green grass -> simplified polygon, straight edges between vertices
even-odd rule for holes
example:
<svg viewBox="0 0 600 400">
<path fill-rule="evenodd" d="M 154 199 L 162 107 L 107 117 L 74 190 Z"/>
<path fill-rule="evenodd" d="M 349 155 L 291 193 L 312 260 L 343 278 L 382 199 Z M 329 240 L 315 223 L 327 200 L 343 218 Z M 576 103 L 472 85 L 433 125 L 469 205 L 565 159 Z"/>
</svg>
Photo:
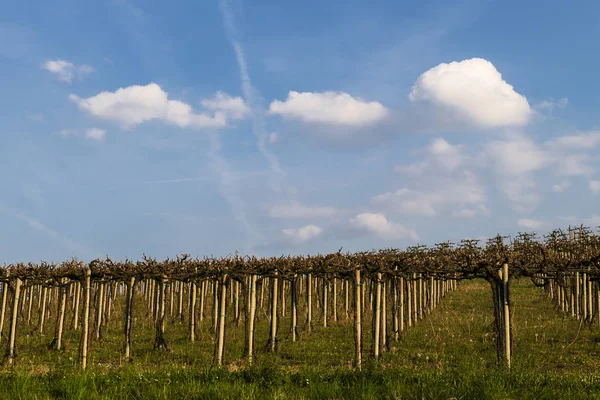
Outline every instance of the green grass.
<svg viewBox="0 0 600 400">
<path fill-rule="evenodd" d="M 378 364 L 367 361 L 361 373 L 350 368 L 353 355 L 352 321 L 343 321 L 325 329 L 317 325 L 312 333 L 301 331 L 301 340 L 294 344 L 287 336 L 289 318 L 281 321 L 278 354 L 267 354 L 263 349 L 269 335 L 266 314 L 260 313 L 256 342 L 258 350 L 256 366 L 246 369 L 240 358 L 243 345 L 243 328 L 227 327 L 226 368 L 210 369 L 213 352 L 210 309 L 206 309 L 208 317 L 200 327 L 199 340 L 192 345 L 187 339 L 185 323 L 168 322 L 166 337 L 172 352 L 153 351 L 153 330 L 144 316 L 146 306 L 141 298 L 136 304 L 137 322 L 134 329 L 134 362 L 121 361 L 122 332 L 119 305 L 101 343 L 91 342 L 91 367 L 82 373 L 76 364 L 79 332 L 67 331 L 66 350 L 59 352 L 46 350 L 52 335 L 40 336 L 21 323 L 17 364 L 13 367 L 0 369 L 0 399 L 45 399 L 49 398 L 114 399 L 265 399 L 342 398 L 355 399 L 600 399 L 600 328 L 581 325 L 576 321 L 555 311 L 543 292 L 524 280 L 513 284 L 515 351 L 511 372 L 506 372 L 497 368 L 493 341 L 491 295 L 487 281 L 463 282 L 458 291 L 449 294 L 438 309 L 404 334 L 399 342 L 392 342 L 390 351 L 385 353 Z M 365 356 L 368 357 L 370 331 L 365 329 Z"/>
</svg>

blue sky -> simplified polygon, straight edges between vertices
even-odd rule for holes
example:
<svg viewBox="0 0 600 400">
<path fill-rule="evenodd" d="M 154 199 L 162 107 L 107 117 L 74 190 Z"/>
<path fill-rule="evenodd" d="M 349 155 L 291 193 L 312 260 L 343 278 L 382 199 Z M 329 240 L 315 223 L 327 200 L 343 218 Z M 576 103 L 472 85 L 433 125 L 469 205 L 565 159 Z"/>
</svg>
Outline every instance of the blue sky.
<svg viewBox="0 0 600 400">
<path fill-rule="evenodd" d="M 298 254 L 406 246 L 530 231 L 544 232 L 571 224 L 600 225 L 599 117 L 600 57 L 595 50 L 600 29 L 594 18 L 600 11 L 598 2 L 518 1 L 312 1 L 298 2 L 214 0 L 165 2 L 112 0 L 98 3 L 60 0 L 55 2 L 7 1 L 0 4 L 0 98 L 0 224 L 0 252 L 3 262 L 105 257 L 139 259 L 143 253 L 161 258 L 183 253 L 221 256 L 236 252 L 260 255 Z"/>
</svg>

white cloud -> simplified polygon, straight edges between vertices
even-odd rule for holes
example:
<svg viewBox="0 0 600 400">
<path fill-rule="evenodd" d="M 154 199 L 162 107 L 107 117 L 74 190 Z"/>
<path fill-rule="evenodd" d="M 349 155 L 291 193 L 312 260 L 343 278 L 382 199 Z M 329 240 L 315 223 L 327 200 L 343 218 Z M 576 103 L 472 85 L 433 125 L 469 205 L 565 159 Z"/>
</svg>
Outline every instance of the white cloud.
<svg viewBox="0 0 600 400">
<path fill-rule="evenodd" d="M 106 131 L 101 129 L 95 128 L 90 128 L 85 131 L 85 135 L 88 139 L 96 141 L 102 141 L 105 139 Z"/>
<path fill-rule="evenodd" d="M 413 230 L 408 229 L 401 225 L 390 221 L 381 213 L 363 213 L 358 215 L 354 218 L 350 219 L 351 224 L 369 231 L 385 239 L 409 239 L 413 241 L 418 241 L 419 239 L 418 234 Z"/>
<path fill-rule="evenodd" d="M 594 174 L 594 169 L 588 164 L 591 162 L 591 158 L 587 155 L 583 154 L 575 154 L 567 155 L 563 154 L 556 154 L 555 159 L 558 169 L 557 174 L 561 176 L 588 176 Z"/>
<path fill-rule="evenodd" d="M 86 99 L 70 94 L 69 99 L 77 104 L 79 108 L 98 118 L 121 123 L 125 128 L 153 120 L 159 120 L 182 127 L 207 128 L 219 128 L 227 125 L 227 117 L 240 118 L 244 113 L 243 100 L 239 98 L 233 98 L 221 93 L 213 99 L 205 100 L 207 107 L 216 110 L 213 116 L 203 113 L 195 113 L 190 105 L 180 101 L 168 99 L 168 93 L 162 90 L 160 86 L 154 83 L 143 86 L 136 85 L 118 89 L 114 92 L 105 91 Z"/>
<path fill-rule="evenodd" d="M 558 150 L 564 150 L 564 148 L 583 149 L 591 149 L 595 147 L 600 144 L 600 132 L 589 132 L 573 135 L 568 135 L 559 137 L 552 141 L 548 143 L 549 146 L 557 149 Z"/>
<path fill-rule="evenodd" d="M 486 145 L 486 153 L 496 163 L 498 171 L 511 175 L 519 175 L 542 169 L 550 161 L 547 153 L 531 140 L 522 136 L 515 136 L 504 140 L 492 141 Z"/>
<path fill-rule="evenodd" d="M 472 213 L 487 212 L 485 205 L 487 198 L 484 188 L 474 174 L 468 171 L 463 171 L 457 175 L 452 177 L 445 175 L 435 182 L 431 188 L 419 190 L 403 188 L 393 192 L 384 193 L 373 197 L 374 204 L 410 216 L 426 216 L 430 217 L 438 215 L 439 208 L 451 206 L 460 208 L 454 212 L 454 216 L 465 217 Z"/>
<path fill-rule="evenodd" d="M 59 131 L 58 134 L 65 137 L 68 136 L 75 136 L 79 133 L 75 130 L 71 129 L 63 129 Z"/>
<path fill-rule="evenodd" d="M 435 138 L 425 149 L 427 156 L 425 159 L 408 165 L 401 165 L 394 168 L 398 172 L 414 175 L 420 175 L 426 173 L 432 168 L 441 168 L 447 172 L 452 171 L 465 164 L 467 160 L 463 150 L 463 146 L 457 145 L 452 145 L 442 138 Z"/>
<path fill-rule="evenodd" d="M 343 92 L 328 91 L 324 92 L 300 92 L 290 91 L 285 101 L 274 100 L 269 106 L 269 113 L 280 115 L 286 118 L 297 119 L 310 123 L 355 127 L 371 125 L 381 121 L 387 116 L 388 111 L 379 101 L 367 102 Z"/>
<path fill-rule="evenodd" d="M 292 202 L 288 204 L 278 205 L 272 206 L 269 210 L 269 216 L 273 218 L 294 218 L 298 219 L 313 218 L 325 218 L 332 217 L 341 211 L 333 207 L 313 207 L 305 206 L 298 202 Z"/>
<path fill-rule="evenodd" d="M 491 62 L 480 58 L 474 58 L 458 62 L 443 63 L 423 73 L 414 84 L 408 98 L 413 102 L 424 101 L 456 114 L 459 118 L 477 126 L 485 128 L 495 128 L 507 126 L 521 126 L 527 124 L 533 113 L 526 98 L 514 90 L 512 86 L 503 80 L 502 76 Z"/>
<path fill-rule="evenodd" d="M 218 91 L 213 99 L 205 99 L 200 103 L 207 109 L 215 111 L 223 111 L 230 117 L 234 119 L 242 119 L 250 113 L 250 109 L 246 105 L 241 97 L 232 97 L 225 93 Z"/>
<path fill-rule="evenodd" d="M 275 132 L 271 132 L 269 135 L 269 143 L 272 144 L 276 143 L 278 140 L 278 134 Z"/>
<path fill-rule="evenodd" d="M 48 71 L 58 76 L 58 79 L 65 82 L 71 83 L 74 77 L 81 77 L 94 71 L 93 67 L 86 65 L 74 65 L 73 63 L 63 60 L 51 60 L 46 62 L 41 66 Z"/>
<path fill-rule="evenodd" d="M 291 243 L 300 243 L 305 242 L 314 238 L 322 234 L 323 230 L 319 227 L 311 224 L 300 228 L 289 228 L 281 230 L 283 234 Z"/>
<path fill-rule="evenodd" d="M 590 181 L 589 183 L 589 187 L 593 194 L 599 194 L 600 192 L 600 181 Z"/>
<path fill-rule="evenodd" d="M 540 201 L 540 197 L 536 190 L 536 185 L 531 173 L 546 167 L 552 160 L 548 153 L 528 138 L 520 136 L 513 136 L 504 140 L 492 141 L 485 146 L 485 154 L 491 159 L 493 168 L 499 179 L 500 190 L 505 194 L 516 210 L 523 212 L 532 211 Z"/>
<path fill-rule="evenodd" d="M 555 192 L 563 192 L 567 190 L 570 186 L 571 185 L 570 181 L 567 181 L 566 180 L 559 182 L 559 183 L 552 186 L 552 191 Z"/>
<path fill-rule="evenodd" d="M 544 226 L 544 223 L 538 220 L 533 219 L 529 219 L 523 218 L 524 219 L 519 219 L 517 222 L 518 226 L 523 228 L 530 229 L 539 229 Z"/>
<path fill-rule="evenodd" d="M 564 109 L 569 103 L 569 102 L 568 98 L 562 98 L 558 100 L 553 100 L 555 99 L 551 98 L 543 101 L 535 106 L 535 108 L 541 110 L 552 111 L 556 109 Z"/>
</svg>

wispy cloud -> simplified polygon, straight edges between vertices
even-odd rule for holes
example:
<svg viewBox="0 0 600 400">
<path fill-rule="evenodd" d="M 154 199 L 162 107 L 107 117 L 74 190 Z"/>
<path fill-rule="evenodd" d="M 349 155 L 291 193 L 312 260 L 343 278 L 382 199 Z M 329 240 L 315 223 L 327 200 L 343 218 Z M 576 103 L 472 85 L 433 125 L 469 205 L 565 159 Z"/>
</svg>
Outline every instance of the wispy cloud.
<svg viewBox="0 0 600 400">
<path fill-rule="evenodd" d="M 235 178 L 226 160 L 218 154 L 221 147 L 220 140 L 218 134 L 212 132 L 208 134 L 210 142 L 208 155 L 211 160 L 211 164 L 219 179 L 219 191 L 222 196 L 229 204 L 236 220 L 243 228 L 246 233 L 247 241 L 243 248 L 244 252 L 248 253 L 258 245 L 260 245 L 264 238 L 261 232 L 249 220 L 246 210 L 246 204 L 242 198 L 237 192 L 234 187 Z"/>
<path fill-rule="evenodd" d="M 276 191 L 281 191 L 282 182 L 286 175 L 279 162 L 276 156 L 269 150 L 267 145 L 270 141 L 270 136 L 266 128 L 265 117 L 266 110 L 260 104 L 260 94 L 256 88 L 252 85 L 243 49 L 240 40 L 239 41 L 234 17 L 229 0 L 221 0 L 219 4 L 224 20 L 224 24 L 227 36 L 234 51 L 239 68 L 242 91 L 246 105 L 250 107 L 253 126 L 253 132 L 257 141 L 257 146 L 262 155 L 266 158 L 270 168 L 274 176 L 271 183 L 271 187 Z"/>
<path fill-rule="evenodd" d="M 57 60 L 49 60 L 42 64 L 42 68 L 43 68 L 57 76 L 59 80 L 69 83 L 71 83 L 75 77 L 80 78 L 94 71 L 94 68 L 88 65 L 76 65 L 68 61 L 59 59 Z"/>
<path fill-rule="evenodd" d="M 0 214 L 3 214 L 9 217 L 17 219 L 25 223 L 33 230 L 39 232 L 63 247 L 73 255 L 88 259 L 99 257 L 102 253 L 86 245 L 71 239 L 59 232 L 47 226 L 40 221 L 21 212 L 13 209 L 0 203 Z M 26 262 L 30 260 L 22 260 Z"/>
</svg>

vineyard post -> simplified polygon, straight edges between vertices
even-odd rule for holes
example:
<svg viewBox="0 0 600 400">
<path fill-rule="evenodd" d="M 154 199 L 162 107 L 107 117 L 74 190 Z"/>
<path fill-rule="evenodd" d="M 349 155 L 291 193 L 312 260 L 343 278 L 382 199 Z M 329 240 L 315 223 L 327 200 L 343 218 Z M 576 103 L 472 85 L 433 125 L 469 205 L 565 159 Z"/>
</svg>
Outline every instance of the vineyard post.
<svg viewBox="0 0 600 400">
<path fill-rule="evenodd" d="M 79 311 L 81 296 L 81 284 L 79 281 L 75 281 L 74 284 L 75 292 L 75 296 L 74 300 L 73 309 L 74 314 L 72 328 L 74 330 L 78 330 L 79 328 Z"/>
<path fill-rule="evenodd" d="M 202 279 L 200 289 L 200 303 L 199 320 L 201 323 L 204 319 L 204 308 L 205 300 L 204 302 L 206 291 L 206 281 Z"/>
<path fill-rule="evenodd" d="M 407 313 L 407 328 L 413 327 L 412 326 L 412 286 L 410 278 L 406 278 L 405 280 L 406 284 L 406 291 Z"/>
<path fill-rule="evenodd" d="M 390 289 L 392 290 L 393 298 L 393 326 L 394 340 L 397 341 L 399 340 L 399 334 L 398 301 L 398 279 L 395 275 L 391 281 L 391 285 Z M 395 270 L 397 271 L 397 267 Z"/>
<path fill-rule="evenodd" d="M 53 348 L 57 350 L 61 350 L 62 346 L 62 341 L 64 321 L 66 305 L 67 289 L 66 285 L 65 278 L 62 278 L 59 282 L 59 294 L 57 308 L 57 322 L 55 328 L 55 333 L 53 341 L 49 347 Z"/>
<path fill-rule="evenodd" d="M 373 356 L 376 362 L 379 358 L 380 348 L 380 339 L 381 317 L 381 296 L 382 292 L 381 287 L 381 280 L 382 274 L 377 272 L 377 280 L 375 283 L 375 295 L 373 311 L 373 325 L 374 329 L 373 336 Z"/>
<path fill-rule="evenodd" d="M 271 316 L 270 339 L 270 345 L 269 350 L 274 353 L 276 349 L 277 339 L 277 309 L 278 289 L 277 291 L 278 283 L 278 279 L 277 277 L 278 273 L 275 269 L 274 276 L 270 279 L 271 285 Z"/>
<path fill-rule="evenodd" d="M 296 343 L 297 337 L 297 274 L 294 274 L 293 278 L 290 285 L 291 287 L 291 327 L 292 341 Z"/>
<path fill-rule="evenodd" d="M 381 353 L 387 350 L 388 343 L 387 342 L 387 295 L 389 294 L 388 285 L 388 279 L 384 275 L 384 279 L 382 285 L 381 308 L 381 337 L 380 341 L 381 345 Z"/>
<path fill-rule="evenodd" d="M 48 287 L 44 285 L 42 291 L 42 296 L 41 294 L 42 299 L 41 306 L 40 318 L 39 327 L 39 331 L 43 336 L 44 330 L 44 326 L 46 314 L 47 300 L 48 291 Z"/>
<path fill-rule="evenodd" d="M 333 321 L 336 322 L 337 322 L 338 319 L 337 314 L 337 279 L 335 276 L 333 279 L 333 290 L 332 288 L 333 294 Z"/>
<path fill-rule="evenodd" d="M 29 327 L 30 323 L 31 325 L 32 302 L 33 304 L 33 294 L 35 286 L 33 284 L 28 290 L 28 305 L 27 318 L 26 322 Z"/>
<path fill-rule="evenodd" d="M 510 309 L 508 288 L 509 282 L 509 275 L 508 264 L 504 262 L 502 270 L 503 295 L 504 327 L 505 332 L 504 336 L 505 344 L 505 353 L 507 368 L 510 368 L 511 364 L 511 340 L 510 317 Z"/>
<path fill-rule="evenodd" d="M 155 325 L 156 334 L 155 337 L 154 349 L 165 350 L 169 351 L 168 346 L 164 337 L 165 327 L 165 320 L 166 310 L 165 308 L 166 286 L 168 279 L 166 275 L 162 275 L 157 283 L 157 287 L 159 290 L 157 294 L 157 313 Z"/>
<path fill-rule="evenodd" d="M 281 290 L 280 288 L 281 294 L 281 318 L 286 317 L 286 295 L 285 297 L 286 289 L 285 291 L 286 285 L 286 281 L 282 279 L 281 284 Z"/>
<path fill-rule="evenodd" d="M 189 297 L 189 313 L 188 324 L 190 339 L 191 343 L 195 341 L 196 314 L 196 306 L 197 290 L 197 286 L 195 282 L 191 280 L 190 284 Z"/>
<path fill-rule="evenodd" d="M 362 345 L 361 341 L 362 337 L 361 312 L 362 309 L 361 304 L 361 284 L 362 286 L 360 269 L 356 268 L 354 272 L 355 276 L 355 288 L 354 292 L 355 296 L 354 319 L 355 347 L 355 367 L 359 370 L 361 370 L 362 364 Z"/>
<path fill-rule="evenodd" d="M 131 336 L 132 330 L 133 308 L 133 303 L 135 284 L 135 277 L 132 276 L 127 284 L 126 302 L 125 321 L 125 327 L 124 331 L 125 335 L 125 357 L 127 360 L 131 360 Z"/>
<path fill-rule="evenodd" d="M 83 323 L 80 348 L 80 358 L 82 369 L 86 369 L 87 365 L 88 342 L 89 334 L 89 325 L 90 303 L 91 281 L 91 271 L 89 267 L 85 271 L 85 277 L 83 291 L 84 289 L 84 296 Z"/>
<path fill-rule="evenodd" d="M 0 339 L 2 338 L 3 334 L 3 330 L 6 311 L 7 300 L 7 296 L 9 287 L 9 285 L 8 281 L 2 283 L 2 300 L 0 312 Z"/>
<path fill-rule="evenodd" d="M 400 324 L 399 329 L 400 332 L 403 332 L 405 328 L 404 325 L 405 324 L 404 319 L 405 304 L 404 297 L 404 288 L 405 284 L 404 281 L 404 277 L 400 276 L 402 277 L 399 277 L 399 284 L 397 285 L 397 289 L 399 292 L 399 320 Z"/>
<path fill-rule="evenodd" d="M 103 282 L 98 282 L 98 290 L 99 288 L 98 297 L 97 315 L 96 326 L 96 338 L 97 340 L 101 338 L 101 331 L 103 319 L 104 292 L 105 288 Z"/>
<path fill-rule="evenodd" d="M 178 305 L 177 318 L 181 324 L 182 323 L 184 322 L 183 306 L 183 302 L 185 286 L 183 282 L 178 280 L 177 285 L 179 289 L 178 292 Z"/>
<path fill-rule="evenodd" d="M 249 287 L 249 299 L 248 304 L 249 308 L 249 312 L 247 315 L 247 352 L 248 364 L 252 365 L 253 361 L 254 345 L 254 329 L 256 310 L 256 291 L 257 275 L 252 274 L 250 278 Z"/>
<path fill-rule="evenodd" d="M 323 327 L 327 328 L 328 300 L 328 283 L 325 277 L 323 277 L 322 280 L 322 296 L 323 306 L 322 310 L 323 320 Z"/>
<path fill-rule="evenodd" d="M 16 353 L 16 335 L 17 321 L 22 282 L 20 277 L 15 278 L 14 291 L 13 304 L 12 308 L 10 329 L 7 352 L 7 359 L 6 361 L 8 365 L 13 364 Z"/>
<path fill-rule="evenodd" d="M 345 316 L 346 320 L 349 319 L 349 279 L 344 279 L 344 290 L 345 300 L 344 304 L 345 308 Z"/>
<path fill-rule="evenodd" d="M 224 352 L 225 338 L 226 307 L 227 293 L 227 287 L 226 283 L 228 275 L 224 274 L 222 278 L 217 280 L 220 287 L 219 315 L 218 328 L 218 332 L 216 336 L 216 366 L 222 366 Z"/>
<path fill-rule="evenodd" d="M 307 328 L 308 332 L 311 332 L 312 328 L 312 274 L 308 272 L 307 277 Z"/>
<path fill-rule="evenodd" d="M 587 282 L 587 275 L 584 271 L 582 274 L 582 319 L 583 321 L 587 321 L 588 315 L 588 303 Z"/>
</svg>

